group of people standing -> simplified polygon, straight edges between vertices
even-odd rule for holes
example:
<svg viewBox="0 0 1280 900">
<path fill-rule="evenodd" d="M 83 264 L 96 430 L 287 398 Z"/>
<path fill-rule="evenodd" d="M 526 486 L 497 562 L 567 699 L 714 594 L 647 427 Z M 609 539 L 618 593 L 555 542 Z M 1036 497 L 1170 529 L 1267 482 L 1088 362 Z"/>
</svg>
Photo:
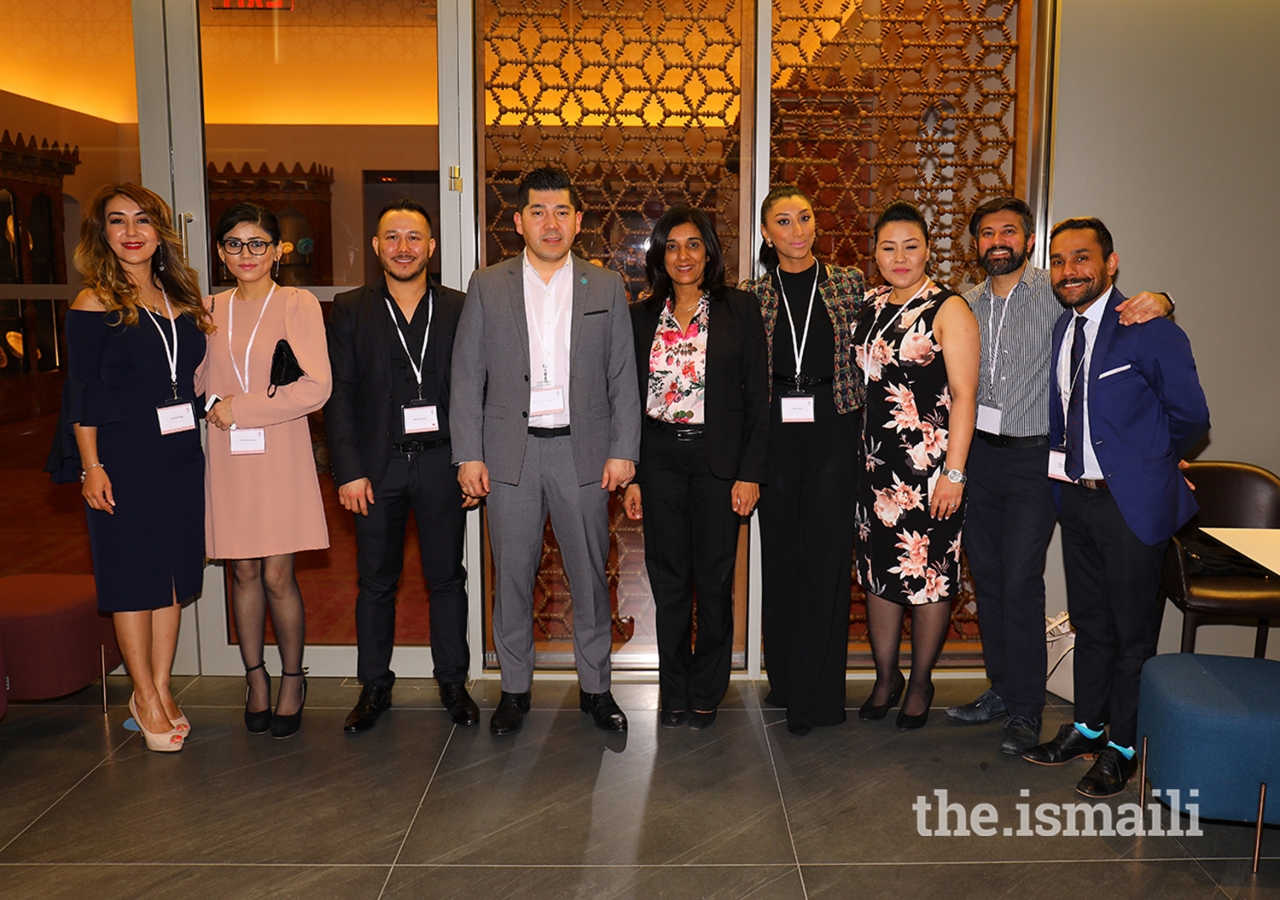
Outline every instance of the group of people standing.
<svg viewBox="0 0 1280 900">
<path fill-rule="evenodd" d="M 244 722 L 249 731 L 296 732 L 307 690 L 301 656 L 305 630 L 293 553 L 328 545 L 305 414 L 322 406 L 341 505 L 355 515 L 360 590 L 356 604 L 358 675 L 364 687 L 344 730 L 371 729 L 391 705 L 396 590 L 409 511 L 417 517 L 425 576 L 431 588 L 432 652 L 443 705 L 462 726 L 480 722 L 466 685 L 465 510 L 485 500 L 496 571 L 493 634 L 502 677 L 501 698 L 489 723 L 494 735 L 518 732 L 529 709 L 534 663 L 532 595 L 548 513 L 564 560 L 573 608 L 581 710 L 607 731 L 626 731 L 627 718 L 609 690 L 613 621 L 604 564 L 609 550 L 607 498 L 619 490 L 626 515 L 643 522 L 648 576 L 655 599 L 662 726 L 707 729 L 728 689 L 733 631 L 732 590 L 739 527 L 759 507 L 767 702 L 786 710 L 787 731 L 798 737 L 843 721 L 850 592 L 854 565 L 865 594 L 876 681 L 858 716 L 881 720 L 899 704 L 899 728 L 919 728 L 927 722 L 934 684 L 930 681 L 950 624 L 964 544 L 973 571 L 991 690 L 946 717 L 960 722 L 1003 720 L 1004 751 L 1051 765 L 1098 753 L 1105 722 L 1131 758 L 1135 666 L 1154 651 L 1146 586 L 1112 571 L 1130 564 L 1110 558 L 1067 565 L 1073 614 L 1087 592 L 1076 658 L 1092 660 L 1075 733 L 1040 746 L 1040 713 L 1044 702 L 1043 561 L 1055 513 L 1050 440 L 1065 446 L 1065 480 L 1085 491 L 1084 505 L 1111 502 L 1112 449 L 1076 438 L 1081 360 L 1103 339 L 1085 330 L 1077 349 L 1060 351 L 1068 313 L 1100 300 L 1117 323 L 1159 321 L 1159 340 L 1115 343 L 1153 348 L 1149 369 L 1167 373 L 1191 360 L 1184 335 L 1162 317 L 1173 307 L 1163 294 L 1129 300 L 1111 289 L 1115 255 L 1098 220 L 1068 220 L 1055 228 L 1052 277 L 1027 265 L 1034 236 L 1025 202 L 1003 197 L 976 210 L 971 223 L 980 263 L 990 277 L 963 298 L 933 281 L 927 218 L 911 203 L 891 203 L 872 229 L 875 264 L 883 284 L 868 291 L 862 272 L 815 258 L 816 216 L 809 198 L 795 187 L 776 187 L 763 201 L 761 262 L 766 273 L 734 289 L 711 218 L 699 209 L 671 208 L 656 223 L 644 259 L 649 290 L 629 305 L 619 274 L 583 260 L 570 251 L 584 215 L 568 174 L 540 168 L 520 181 L 514 223 L 525 252 L 474 274 L 466 295 L 432 283 L 425 273 L 435 243 L 426 211 L 411 200 L 384 209 L 372 244 L 386 277 L 336 298 L 326 330 L 312 294 L 275 285 L 270 266 L 280 255 L 280 232 L 271 213 L 249 204 L 233 207 L 216 229 L 218 253 L 238 287 L 201 302 L 194 273 L 180 260 L 167 210 L 155 195 L 129 184 L 106 187 L 90 205 L 76 267 L 87 277 L 67 323 L 70 364 L 64 422 L 77 445 L 55 460 L 58 470 L 82 471 L 101 606 L 113 610 L 135 691 L 131 705 L 150 748 L 180 750 L 190 727 L 167 690 L 178 622 L 177 602 L 199 591 L 201 560 L 192 510 L 202 510 L 209 557 L 233 560 L 234 612 L 248 682 Z M 1157 409 L 1138 457 L 1158 468 L 1176 506 L 1153 529 L 1131 524 L 1165 499 L 1148 489 L 1115 491 L 1105 556 L 1127 527 L 1150 558 L 1195 506 L 1163 472 L 1208 429 L 1192 362 L 1171 404 L 1155 385 Z M 283 683 L 272 711 L 271 684 L 263 668 L 263 620 L 269 607 L 281 654 Z M 290 348 L 302 372 L 273 384 L 273 356 Z M 911 613 L 911 677 L 898 665 L 906 611 Z M 1100 375 L 1154 379 L 1137 361 Z M 210 423 L 206 467 L 194 421 L 202 411 Z M 1069 374 L 1049 392 L 1055 353 L 1067 359 Z M 1081 559 L 1098 546 L 1089 522 L 1076 545 Z M 1083 419 L 1113 438 L 1095 404 Z"/>
</svg>

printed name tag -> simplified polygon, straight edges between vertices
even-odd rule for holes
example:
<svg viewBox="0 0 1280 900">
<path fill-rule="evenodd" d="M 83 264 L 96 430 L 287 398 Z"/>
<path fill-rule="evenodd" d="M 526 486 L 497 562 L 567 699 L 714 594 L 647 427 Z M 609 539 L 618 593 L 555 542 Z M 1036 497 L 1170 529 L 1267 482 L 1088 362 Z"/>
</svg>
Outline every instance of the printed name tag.
<svg viewBox="0 0 1280 900">
<path fill-rule="evenodd" d="M 1069 483 L 1074 483 L 1067 475 L 1065 471 L 1066 459 L 1064 450 L 1050 450 L 1049 455 L 1048 476 L 1053 479 Z"/>
<path fill-rule="evenodd" d="M 535 388 L 531 390 L 530 407 L 530 416 L 536 416 L 564 412 L 563 389 L 561 385 L 545 388 Z"/>
<path fill-rule="evenodd" d="M 196 426 L 193 405 L 187 401 L 172 401 L 156 408 L 161 435 L 166 435 L 194 430 Z"/>
<path fill-rule="evenodd" d="M 978 430 L 999 436 L 1002 414 L 1001 409 L 979 404 L 978 408 L 976 426 Z"/>
<path fill-rule="evenodd" d="M 407 404 L 402 407 L 403 419 L 403 430 L 406 435 L 410 434 L 439 431 L 437 405 L 423 405 Z"/>
<path fill-rule="evenodd" d="M 230 443 L 230 451 L 232 455 L 253 455 L 265 453 L 265 430 L 261 428 L 252 428 L 242 429 L 238 428 L 229 431 Z"/>
<path fill-rule="evenodd" d="M 815 421 L 814 397 L 810 395 L 781 396 L 781 418 L 784 423 L 811 423 Z"/>
</svg>

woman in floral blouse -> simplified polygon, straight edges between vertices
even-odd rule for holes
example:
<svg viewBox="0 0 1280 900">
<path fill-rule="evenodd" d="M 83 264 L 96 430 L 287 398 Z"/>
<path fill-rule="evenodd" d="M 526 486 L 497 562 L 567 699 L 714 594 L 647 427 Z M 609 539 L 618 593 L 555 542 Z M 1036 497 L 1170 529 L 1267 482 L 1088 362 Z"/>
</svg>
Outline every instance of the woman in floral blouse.
<svg viewBox="0 0 1280 900">
<path fill-rule="evenodd" d="M 928 278 L 928 227 L 919 209 L 899 200 L 883 210 L 875 225 L 875 259 L 886 284 L 867 293 L 872 310 L 858 325 L 854 337 L 856 361 L 867 389 L 861 444 L 865 470 L 859 487 L 855 516 L 858 573 L 867 595 L 868 630 L 877 672 L 876 686 L 858 714 L 864 719 L 880 719 L 902 698 L 897 724 L 901 729 L 924 726 L 934 691 L 931 676 L 947 632 L 959 577 L 966 458 L 974 431 L 979 364 L 978 324 L 964 299 Z M 912 659 L 909 685 L 898 668 L 902 624 L 906 607 L 912 607 Z"/>
<path fill-rule="evenodd" d="M 662 726 L 701 729 L 711 725 L 728 686 L 732 649 L 732 583 L 741 518 L 753 513 L 765 477 L 768 440 L 769 400 L 765 335 L 758 302 L 752 295 L 726 286 L 722 250 L 708 215 L 699 210 L 679 206 L 666 212 L 655 225 L 645 260 L 651 294 L 632 308 L 640 392 L 646 413 L 636 477 L 623 496 L 627 516 L 644 521 L 646 566 L 655 600 Z M 696 644 L 693 629 L 694 589 L 697 593 Z"/>
</svg>

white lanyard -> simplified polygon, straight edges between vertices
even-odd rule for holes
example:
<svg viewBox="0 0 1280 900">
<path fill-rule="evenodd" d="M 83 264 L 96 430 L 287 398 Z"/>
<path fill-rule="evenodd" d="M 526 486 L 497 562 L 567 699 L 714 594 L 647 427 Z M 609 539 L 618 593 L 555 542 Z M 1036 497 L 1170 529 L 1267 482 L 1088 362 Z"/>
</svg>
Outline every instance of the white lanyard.
<svg viewBox="0 0 1280 900">
<path fill-rule="evenodd" d="M 406 338 L 395 315 L 390 300 L 383 296 L 395 328 L 417 381 L 418 399 L 422 399 L 423 368 L 425 364 L 425 357 L 433 314 L 433 300 L 428 290 L 428 316 L 419 361 L 415 364 L 408 346 Z"/>
<path fill-rule="evenodd" d="M 178 340 L 176 324 L 172 308 L 162 287 L 162 293 L 169 318 L 170 328 L 173 341 L 172 347 L 170 347 L 169 341 L 154 314 L 144 305 L 144 309 L 157 329 L 164 344 L 166 358 L 169 368 L 174 399 L 178 399 L 177 384 Z"/>
<path fill-rule="evenodd" d="M 873 340 L 869 329 L 868 334 L 862 344 L 863 359 L 868 359 L 868 345 L 879 340 L 888 329 L 892 327 L 897 320 L 912 302 L 921 296 L 932 283 L 931 279 L 927 279 L 911 298 L 899 306 L 897 311 L 887 324 L 876 333 Z M 879 315 L 882 310 L 878 310 L 870 328 L 874 329 L 879 320 Z M 864 367 L 864 382 L 868 382 L 867 371 Z"/>
<path fill-rule="evenodd" d="M 548 358 L 552 355 L 553 348 L 549 347 L 543 335 L 540 324 L 541 316 L 547 301 L 547 294 L 551 294 L 552 302 L 556 299 L 553 290 L 548 290 L 544 295 L 543 301 L 539 308 L 532 317 L 532 325 L 542 352 L 542 379 L 540 383 L 545 385 L 550 383 Z M 550 325 L 550 331 L 554 341 L 556 326 L 563 311 L 563 306 L 557 303 Z"/>
<path fill-rule="evenodd" d="M 1089 357 L 1088 346 L 1088 338 L 1083 329 L 1079 332 L 1079 336 L 1085 343 L 1081 357 L 1075 371 L 1071 376 L 1070 380 L 1067 386 L 1066 397 L 1069 403 L 1070 396 L 1080 373 Z M 1072 344 L 1064 348 L 1068 370 L 1069 366 L 1070 355 L 1074 348 L 1074 342 L 1076 338 L 1074 331 L 1074 319 L 1072 323 L 1073 333 Z"/>
<path fill-rule="evenodd" d="M 999 351 L 1002 332 L 1006 314 L 1012 298 L 1013 290 L 1010 290 L 1009 296 L 1005 297 L 998 329 L 994 333 L 989 381 L 989 397 L 994 396 L 995 386 L 995 376 L 999 358 Z M 988 332 L 990 335 L 993 323 L 995 298 L 993 293 L 991 306 L 989 310 L 988 323 Z"/>
<path fill-rule="evenodd" d="M 232 366 L 243 393 L 250 393 L 249 382 L 250 356 L 258 330 L 274 292 L 276 286 L 273 281 L 271 287 L 261 309 L 256 323 L 252 331 L 246 348 L 243 375 L 234 356 L 233 343 L 233 324 L 236 294 L 234 290 L 230 299 L 228 313 L 228 347 L 231 358 Z"/>
<path fill-rule="evenodd" d="M 800 378 L 801 363 L 807 344 L 812 311 L 817 290 L 819 278 L 821 273 L 820 262 L 815 261 L 815 274 L 805 321 L 804 331 L 801 340 L 797 343 L 796 332 L 789 304 L 785 294 L 781 273 L 778 274 L 778 285 L 784 309 L 787 315 L 791 333 L 791 339 L 795 361 L 795 375 Z"/>
</svg>

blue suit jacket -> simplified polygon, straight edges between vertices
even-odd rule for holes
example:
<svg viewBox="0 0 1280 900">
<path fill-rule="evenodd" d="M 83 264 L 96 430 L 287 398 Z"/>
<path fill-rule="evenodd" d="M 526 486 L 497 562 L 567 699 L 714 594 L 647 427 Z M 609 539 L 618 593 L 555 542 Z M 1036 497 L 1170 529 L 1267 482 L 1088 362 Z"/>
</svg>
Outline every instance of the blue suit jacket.
<svg viewBox="0 0 1280 900">
<path fill-rule="evenodd" d="M 1209 430 L 1209 413 L 1187 336 L 1178 326 L 1163 318 L 1131 326 L 1120 326 L 1116 307 L 1127 298 L 1113 290 L 1099 327 L 1089 367 L 1088 384 L 1088 413 L 1093 449 L 1112 494 L 1126 523 L 1140 540 L 1152 546 L 1170 538 L 1199 509 L 1178 468 L 1178 463 Z M 1050 393 L 1050 439 L 1053 447 L 1063 447 L 1065 434 L 1063 402 L 1057 375 L 1061 347 L 1074 312 L 1067 309 L 1055 325 L 1053 336 L 1053 363 Z M 1060 482 L 1054 482 L 1055 501 L 1060 501 Z"/>
</svg>

